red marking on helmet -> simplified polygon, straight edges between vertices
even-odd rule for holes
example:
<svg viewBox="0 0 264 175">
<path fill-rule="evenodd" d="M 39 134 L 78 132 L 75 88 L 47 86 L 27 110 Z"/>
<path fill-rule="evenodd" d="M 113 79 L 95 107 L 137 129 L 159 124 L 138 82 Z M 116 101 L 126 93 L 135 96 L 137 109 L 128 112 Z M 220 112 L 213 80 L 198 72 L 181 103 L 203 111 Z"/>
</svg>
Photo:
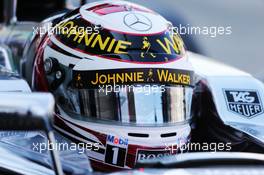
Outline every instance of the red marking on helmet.
<svg viewBox="0 0 264 175">
<path fill-rule="evenodd" d="M 99 15 L 105 15 L 118 12 L 130 11 L 131 10 L 136 11 L 147 12 L 151 13 L 153 11 L 148 10 L 133 6 L 129 6 L 130 9 L 126 8 L 128 7 L 124 5 L 118 5 L 106 3 L 102 4 L 100 4 L 100 5 L 89 8 L 87 10 L 91 11 Z"/>
<path fill-rule="evenodd" d="M 144 172 L 144 168 L 140 168 L 138 169 L 140 172 Z"/>
<path fill-rule="evenodd" d="M 118 144 L 119 142 L 118 138 L 115 138 L 114 141 L 115 144 Z"/>
<path fill-rule="evenodd" d="M 102 133 L 97 132 L 88 128 L 82 126 L 78 124 L 68 120 L 62 117 L 58 114 L 55 114 L 55 125 L 56 125 L 66 131 L 70 133 L 72 133 L 72 131 L 73 131 L 77 132 L 67 125 L 67 123 L 69 123 L 89 133 L 90 134 L 94 135 L 99 139 L 102 144 L 106 144 L 106 135 Z"/>
<path fill-rule="evenodd" d="M 46 80 L 44 75 L 45 75 L 43 59 L 44 51 L 44 47 L 49 41 L 50 43 L 49 37 L 48 39 L 47 33 L 45 37 L 43 37 L 43 41 L 41 45 L 38 47 L 37 52 L 36 58 L 34 64 L 33 76 L 34 88 L 35 89 L 39 91 L 49 92 L 48 91 L 48 84 L 47 80 Z"/>
</svg>

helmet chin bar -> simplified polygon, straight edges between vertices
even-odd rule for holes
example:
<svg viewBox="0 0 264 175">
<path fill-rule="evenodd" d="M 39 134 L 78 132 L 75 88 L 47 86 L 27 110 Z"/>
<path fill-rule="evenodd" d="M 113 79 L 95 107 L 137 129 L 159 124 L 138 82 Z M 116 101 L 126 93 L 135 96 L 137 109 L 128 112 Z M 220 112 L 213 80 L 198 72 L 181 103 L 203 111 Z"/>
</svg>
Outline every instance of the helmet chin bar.
<svg viewBox="0 0 264 175">
<path fill-rule="evenodd" d="M 98 143 L 100 150 L 87 150 L 87 154 L 97 170 L 105 170 L 105 165 L 113 170 L 122 169 L 128 169 L 133 168 L 138 160 L 149 159 L 156 157 L 161 157 L 170 154 L 178 154 L 177 149 L 171 150 L 172 147 L 176 147 L 180 144 L 186 144 L 189 142 L 191 129 L 189 123 L 181 124 L 170 126 L 159 127 L 125 126 L 127 127 L 113 124 L 109 128 L 109 124 L 81 121 L 69 116 L 59 107 L 60 115 L 55 115 L 55 128 L 66 137 L 75 142 L 88 143 Z M 112 159 L 115 148 L 118 150 L 118 155 L 126 157 L 127 161 L 123 160 L 125 164 L 121 164 L 121 162 L 114 164 Z"/>
</svg>

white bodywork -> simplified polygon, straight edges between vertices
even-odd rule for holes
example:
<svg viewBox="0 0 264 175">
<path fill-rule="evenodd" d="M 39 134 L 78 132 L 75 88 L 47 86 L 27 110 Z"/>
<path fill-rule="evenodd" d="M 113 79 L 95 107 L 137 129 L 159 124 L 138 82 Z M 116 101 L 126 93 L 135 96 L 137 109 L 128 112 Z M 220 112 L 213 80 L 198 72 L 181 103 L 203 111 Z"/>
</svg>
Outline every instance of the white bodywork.
<svg viewBox="0 0 264 175">
<path fill-rule="evenodd" d="M 0 48 L 0 55 L 2 56 L 0 59 L 5 59 L 3 61 L 5 65 L 4 66 L 0 65 L 0 92 L 31 92 L 31 90 L 29 86 L 26 81 L 18 77 L 17 76 L 14 72 L 12 65 L 12 62 L 13 58 L 9 55 L 7 50 L 5 48 L 1 47 Z M 12 77 L 9 76 L 13 75 L 12 76 Z M 0 61 L 1 63 L 1 60 Z"/>
<path fill-rule="evenodd" d="M 259 97 L 260 103 L 264 104 L 264 84 L 249 74 L 239 70 L 214 61 L 207 57 L 196 54 L 189 52 L 189 58 L 194 68 L 194 72 L 204 80 L 205 80 L 212 94 L 213 100 L 215 104 L 218 113 L 220 117 L 224 124 L 228 125 L 245 133 L 257 139 L 262 142 L 264 142 L 264 118 L 263 107 L 261 113 L 253 117 L 247 118 L 228 110 L 227 101 L 224 92 L 225 89 L 242 90 L 253 90 L 259 93 Z"/>
<path fill-rule="evenodd" d="M 0 78 L 0 92 L 31 92 L 30 88 L 26 81 L 22 79 L 6 80 L 1 80 Z"/>
<path fill-rule="evenodd" d="M 0 47 L 0 52 L 2 55 L 2 57 L 0 59 L 4 59 L 2 60 L 0 60 L 0 62 L 4 62 L 5 63 L 5 67 L 10 70 L 12 70 L 12 66 L 9 58 L 7 50 L 2 47 Z"/>
</svg>

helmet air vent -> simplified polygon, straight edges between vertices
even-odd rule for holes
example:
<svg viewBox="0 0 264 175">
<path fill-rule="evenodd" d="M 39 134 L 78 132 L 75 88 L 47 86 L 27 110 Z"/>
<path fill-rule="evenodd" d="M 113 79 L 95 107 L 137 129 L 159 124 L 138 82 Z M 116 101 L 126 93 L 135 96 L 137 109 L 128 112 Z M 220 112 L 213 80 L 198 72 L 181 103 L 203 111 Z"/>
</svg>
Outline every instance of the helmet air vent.
<svg viewBox="0 0 264 175">
<path fill-rule="evenodd" d="M 149 134 L 133 133 L 128 133 L 128 136 L 135 137 L 141 137 L 142 139 L 142 137 L 146 138 L 149 137 Z"/>
<path fill-rule="evenodd" d="M 173 137 L 177 135 L 177 133 L 175 132 L 171 132 L 173 133 L 167 133 L 159 135 L 163 138 L 169 137 Z"/>
</svg>

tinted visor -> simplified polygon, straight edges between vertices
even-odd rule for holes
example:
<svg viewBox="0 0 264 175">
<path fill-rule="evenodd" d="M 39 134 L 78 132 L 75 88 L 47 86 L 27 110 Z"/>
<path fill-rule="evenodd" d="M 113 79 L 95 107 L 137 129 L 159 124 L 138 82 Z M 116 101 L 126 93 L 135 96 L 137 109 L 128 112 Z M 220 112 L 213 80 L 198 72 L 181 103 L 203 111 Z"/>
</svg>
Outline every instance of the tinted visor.
<svg viewBox="0 0 264 175">
<path fill-rule="evenodd" d="M 75 116 L 81 120 L 113 121 L 125 124 L 153 125 L 160 124 L 177 123 L 187 121 L 190 117 L 191 104 L 193 89 L 190 87 L 180 85 L 172 87 L 149 85 L 142 86 L 138 85 L 134 86 L 119 86 L 114 89 L 78 89 L 68 88 L 66 93 L 68 94 L 69 99 L 59 104 L 66 112 L 70 112 L 69 116 Z"/>
</svg>

